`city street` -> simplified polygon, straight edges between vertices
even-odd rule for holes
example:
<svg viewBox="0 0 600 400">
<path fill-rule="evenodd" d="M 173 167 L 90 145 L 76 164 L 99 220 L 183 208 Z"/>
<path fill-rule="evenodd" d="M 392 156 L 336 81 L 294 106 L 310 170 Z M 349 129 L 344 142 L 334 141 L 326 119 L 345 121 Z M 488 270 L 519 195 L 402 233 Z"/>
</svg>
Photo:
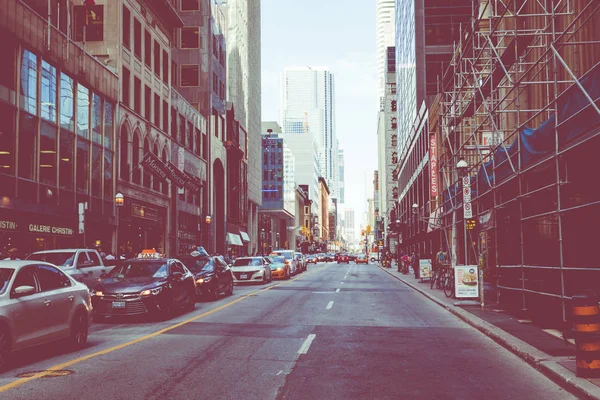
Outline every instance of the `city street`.
<svg viewBox="0 0 600 400">
<path fill-rule="evenodd" d="M 236 286 L 233 296 L 223 298 L 213 303 L 198 303 L 194 312 L 184 314 L 166 322 L 121 320 L 93 324 L 86 349 L 72 353 L 61 353 L 56 344 L 14 354 L 14 368 L 0 375 L 0 398 L 5 399 L 281 399 L 535 399 L 566 399 L 574 397 L 481 333 L 375 266 L 328 263 L 308 266 L 308 271 L 288 281 L 275 282 L 265 286 Z M 48 369 L 57 370 L 48 376 Z"/>
</svg>

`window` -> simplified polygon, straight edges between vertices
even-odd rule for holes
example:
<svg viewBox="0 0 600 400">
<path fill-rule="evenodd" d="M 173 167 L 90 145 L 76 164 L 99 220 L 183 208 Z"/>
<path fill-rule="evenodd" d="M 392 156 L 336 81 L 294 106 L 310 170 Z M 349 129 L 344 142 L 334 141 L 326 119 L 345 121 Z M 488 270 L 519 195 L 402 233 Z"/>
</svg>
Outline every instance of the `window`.
<svg viewBox="0 0 600 400">
<path fill-rule="evenodd" d="M 142 97 L 141 88 L 142 84 L 140 79 L 136 77 L 134 77 L 134 111 L 138 113 L 139 114 L 141 114 L 141 95 Z"/>
<path fill-rule="evenodd" d="M 141 31 L 142 29 L 140 21 L 138 19 L 134 18 L 134 53 L 137 58 L 141 60 L 142 45 L 141 40 L 142 33 Z"/>
<path fill-rule="evenodd" d="M 114 115 L 113 117 L 114 110 L 114 105 L 108 101 L 104 101 L 104 147 L 109 150 L 113 150 L 114 134 L 113 130 L 114 124 Z"/>
<path fill-rule="evenodd" d="M 160 45 L 158 41 L 154 41 L 154 72 L 157 76 L 161 77 L 161 49 Z"/>
<path fill-rule="evenodd" d="M 93 197 L 102 198 L 102 170 L 103 164 L 102 149 L 102 145 L 93 144 L 92 149 L 91 187 Z"/>
<path fill-rule="evenodd" d="M 0 75 L 0 99 L 13 103 L 14 99 L 13 97 L 15 89 L 16 69 L 16 65 L 15 61 L 16 57 L 16 41 L 6 40 L 0 40 L 0 54 L 4 55 L 0 59 L 0 71 L 3 71 Z"/>
<path fill-rule="evenodd" d="M 84 86 L 78 83 L 77 86 L 77 125 L 76 127 L 78 135 L 87 139 L 89 139 L 89 113 L 90 105 L 89 90 Z"/>
<path fill-rule="evenodd" d="M 126 48 L 128 49 L 132 48 L 130 47 L 131 25 L 130 27 L 131 21 L 131 15 L 129 10 L 124 4 L 123 7 L 123 18 L 122 22 L 123 38 L 123 43 Z"/>
<path fill-rule="evenodd" d="M 40 105 L 40 114 L 41 118 L 52 122 L 56 122 L 56 111 L 57 89 L 57 73 L 55 68 L 46 62 L 42 60 L 41 82 Z"/>
<path fill-rule="evenodd" d="M 180 49 L 198 49 L 200 41 L 199 40 L 199 27 L 193 27 L 189 28 L 181 28 Z"/>
<path fill-rule="evenodd" d="M 14 175 L 15 169 L 15 109 L 6 103 L 0 102 L 0 121 L 2 121 L 3 129 L 0 129 L 0 174 L 5 174 Z"/>
<path fill-rule="evenodd" d="M 161 103 L 160 97 L 158 94 L 154 94 L 154 123 L 156 127 L 160 128 Z"/>
<path fill-rule="evenodd" d="M 160 180 L 157 176 L 153 176 L 152 188 L 156 191 L 160 191 Z M 159 157 L 159 152 L 157 143 L 155 143 L 153 149 L 153 153 L 158 159 Z"/>
<path fill-rule="evenodd" d="M 87 140 L 77 139 L 77 159 L 76 180 L 77 192 L 83 194 L 89 194 L 89 185 L 90 181 L 89 177 L 90 173 L 90 144 Z"/>
<path fill-rule="evenodd" d="M 57 174 L 57 128 L 51 124 L 43 121 L 41 124 L 40 141 L 40 181 L 45 184 L 53 186 L 56 186 Z"/>
<path fill-rule="evenodd" d="M 148 30 L 145 30 L 144 41 L 144 61 L 146 65 L 150 68 L 151 68 L 152 64 L 152 40 L 151 35 Z"/>
<path fill-rule="evenodd" d="M 139 135 L 139 131 L 136 131 L 133 138 L 132 147 L 132 156 L 131 163 L 133 168 L 133 182 L 137 184 L 141 184 L 141 175 L 140 168 L 138 165 L 140 161 L 140 155 L 141 147 Z"/>
<path fill-rule="evenodd" d="M 177 65 L 175 61 L 171 61 L 171 85 L 173 86 L 177 86 L 179 81 L 178 80 L 178 70 Z"/>
<path fill-rule="evenodd" d="M 170 133 L 172 138 L 176 139 L 177 137 L 177 123 L 178 119 L 177 116 L 177 112 L 175 108 L 171 108 L 171 129 Z"/>
<path fill-rule="evenodd" d="M 180 264 L 175 262 L 171 264 L 172 273 L 179 273 L 184 274 L 185 272 L 183 266 Z"/>
<path fill-rule="evenodd" d="M 20 101 L 22 109 L 32 114 L 37 115 L 37 56 L 27 50 L 23 50 L 21 62 L 21 81 L 20 94 L 21 96 Z"/>
<path fill-rule="evenodd" d="M 181 0 L 181 10 L 184 11 L 196 11 L 200 10 L 199 1 L 200 0 Z"/>
<path fill-rule="evenodd" d="M 167 181 L 165 180 L 164 180 L 160 183 L 162 183 L 162 193 L 166 195 L 168 194 L 169 190 L 169 185 Z M 167 155 L 166 148 L 163 148 L 161 159 L 165 164 L 167 161 Z"/>
<path fill-rule="evenodd" d="M 98 266 L 103 264 L 101 263 L 97 253 L 92 251 L 88 251 L 87 253 L 94 266 Z"/>
<path fill-rule="evenodd" d="M 31 180 L 35 180 L 35 160 L 37 152 L 36 140 L 37 126 L 37 118 L 29 114 L 24 113 L 20 113 L 19 139 L 18 140 L 19 147 L 18 156 L 18 173 L 19 177 Z"/>
<path fill-rule="evenodd" d="M 169 59 L 167 51 L 163 50 L 163 57 L 162 61 L 163 65 L 162 75 L 163 81 L 166 84 L 170 83 L 169 82 Z"/>
<path fill-rule="evenodd" d="M 103 34 L 104 10 L 102 5 L 95 5 L 91 6 L 81 5 L 73 5 L 74 23 L 74 31 L 75 41 L 81 42 L 100 41 L 104 41 Z"/>
<path fill-rule="evenodd" d="M 104 152 L 104 158 L 103 156 L 104 164 L 103 178 L 104 182 L 104 198 L 108 200 L 113 200 L 113 165 L 114 153 L 105 149 Z"/>
<path fill-rule="evenodd" d="M 185 87 L 195 87 L 199 86 L 199 66 L 195 65 L 181 65 L 181 82 L 180 86 Z"/>
<path fill-rule="evenodd" d="M 56 268 L 46 265 L 39 265 L 37 268 L 37 273 L 41 288 L 41 292 L 46 291 L 56 290 L 67 287 L 71 286 L 71 281 L 66 275 Z"/>
<path fill-rule="evenodd" d="M 122 101 L 127 107 L 131 107 L 130 98 L 130 72 L 127 68 L 123 67 L 122 89 Z"/>
<path fill-rule="evenodd" d="M 35 270 L 35 266 L 27 266 L 21 269 L 20 269 L 13 283 L 12 289 L 14 294 L 14 289 L 15 289 L 21 286 L 30 286 L 35 288 L 37 287 L 34 275 Z"/>
<path fill-rule="evenodd" d="M 163 115 L 162 128 L 165 133 L 169 132 L 168 131 L 169 125 L 169 107 L 167 102 L 163 100 L 162 105 L 163 103 Z"/>
<path fill-rule="evenodd" d="M 94 92 L 92 95 L 92 115 L 91 113 L 92 121 L 92 139 L 94 143 L 102 144 L 102 136 L 103 138 L 102 129 L 102 98 Z"/>
<path fill-rule="evenodd" d="M 151 105 L 152 95 L 150 87 L 149 88 L 146 84 L 144 87 L 144 117 L 149 121 L 151 121 Z"/>
<path fill-rule="evenodd" d="M 129 173 L 129 156 L 128 135 L 126 129 L 122 126 L 119 142 L 120 142 L 119 146 L 120 166 L 120 178 L 125 181 L 129 182 L 130 178 Z"/>
<path fill-rule="evenodd" d="M 61 130 L 60 139 L 60 152 L 59 181 L 59 186 L 64 189 L 69 190 L 73 190 L 74 180 L 73 182 L 74 170 L 74 135 L 68 131 Z"/>
</svg>

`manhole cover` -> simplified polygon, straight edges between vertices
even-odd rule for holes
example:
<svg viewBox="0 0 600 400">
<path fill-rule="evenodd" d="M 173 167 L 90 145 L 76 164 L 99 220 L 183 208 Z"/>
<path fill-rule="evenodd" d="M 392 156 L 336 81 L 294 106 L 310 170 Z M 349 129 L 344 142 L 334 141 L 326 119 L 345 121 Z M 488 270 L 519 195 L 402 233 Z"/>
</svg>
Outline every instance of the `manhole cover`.
<svg viewBox="0 0 600 400">
<path fill-rule="evenodd" d="M 49 378 L 65 376 L 70 375 L 74 373 L 74 371 L 68 370 L 53 370 L 49 371 L 31 371 L 22 373 L 16 376 L 19 378 L 27 378 L 32 377 L 38 374 L 45 374 L 41 377 L 45 378 Z"/>
</svg>

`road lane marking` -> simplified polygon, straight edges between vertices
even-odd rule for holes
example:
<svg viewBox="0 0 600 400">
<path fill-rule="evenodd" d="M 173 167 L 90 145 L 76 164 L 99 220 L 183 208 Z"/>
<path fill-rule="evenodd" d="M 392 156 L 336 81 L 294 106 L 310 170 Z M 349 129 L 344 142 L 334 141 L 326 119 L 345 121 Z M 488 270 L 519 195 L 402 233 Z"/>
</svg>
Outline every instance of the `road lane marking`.
<svg viewBox="0 0 600 400">
<path fill-rule="evenodd" d="M 331 309 L 334 303 L 334 301 L 330 301 L 326 307 L 327 310 Z"/>
<path fill-rule="evenodd" d="M 281 370 L 275 375 L 278 376 L 283 373 L 283 370 Z"/>
<path fill-rule="evenodd" d="M 335 293 L 339 293 L 340 292 L 340 288 L 337 288 L 335 291 Z"/>
<path fill-rule="evenodd" d="M 298 351 L 299 354 L 307 354 L 308 351 L 312 343 L 316 336 L 316 334 L 309 334 Z"/>
<path fill-rule="evenodd" d="M 330 294 L 335 292 L 327 291 L 315 291 L 311 293 L 316 294 Z"/>
<path fill-rule="evenodd" d="M 292 282 L 311 273 L 311 271 L 284 282 L 277 283 L 249 293 L 209 311 L 183 321 L 164 328 L 150 334 L 145 335 L 133 340 L 90 354 L 56 365 L 27 377 L 19 378 L 0 387 L 0 393 L 13 389 L 31 381 L 48 376 L 55 373 L 55 371 L 63 370 L 75 364 L 95 358 L 99 356 L 109 354 L 122 349 L 158 336 L 162 334 L 185 325 L 222 310 L 235 304 L 255 294 L 267 291 L 275 287 Z"/>
</svg>

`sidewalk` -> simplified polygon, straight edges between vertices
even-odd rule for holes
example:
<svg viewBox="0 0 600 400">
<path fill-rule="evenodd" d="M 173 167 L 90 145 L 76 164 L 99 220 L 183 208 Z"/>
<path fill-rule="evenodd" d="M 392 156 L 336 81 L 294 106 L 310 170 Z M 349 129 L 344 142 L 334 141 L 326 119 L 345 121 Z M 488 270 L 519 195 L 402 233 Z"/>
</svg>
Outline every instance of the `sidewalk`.
<svg viewBox="0 0 600 400">
<path fill-rule="evenodd" d="M 529 321 L 520 320 L 501 309 L 495 302 L 495 296 L 488 296 L 488 289 L 485 290 L 486 301 L 483 311 L 479 305 L 455 305 L 458 299 L 447 298 L 441 289 L 430 289 L 430 281 L 422 282 L 414 278 L 413 274 L 404 275 L 391 268 L 381 268 L 387 273 L 399 280 L 457 316 L 524 360 L 548 377 L 576 395 L 587 399 L 600 399 L 600 378 L 588 379 L 576 377 L 575 347 L 573 342 L 567 343 L 562 339 L 561 332 L 554 330 L 544 330 L 534 325 Z"/>
</svg>

